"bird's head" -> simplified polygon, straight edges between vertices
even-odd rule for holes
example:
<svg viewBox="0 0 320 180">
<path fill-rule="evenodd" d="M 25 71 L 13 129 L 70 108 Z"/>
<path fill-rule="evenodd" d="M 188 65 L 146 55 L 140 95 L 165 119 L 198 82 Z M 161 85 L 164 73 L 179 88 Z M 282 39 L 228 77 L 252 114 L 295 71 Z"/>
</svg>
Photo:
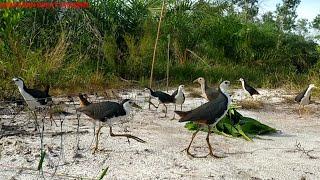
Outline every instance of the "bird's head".
<svg viewBox="0 0 320 180">
<path fill-rule="evenodd" d="M 127 106 L 128 108 L 133 107 L 140 109 L 141 109 L 143 108 L 138 105 L 133 101 L 129 99 L 124 99 L 121 104 L 124 104 L 122 105 L 126 108 Z"/>
<path fill-rule="evenodd" d="M 244 82 L 244 79 L 242 78 L 239 79 L 240 82 Z"/>
<path fill-rule="evenodd" d="M 313 84 L 310 84 L 309 87 L 310 89 L 314 88 L 318 88 Z"/>
<path fill-rule="evenodd" d="M 184 85 L 180 85 L 178 88 L 179 92 L 180 91 L 184 90 Z"/>
<path fill-rule="evenodd" d="M 24 80 L 23 82 L 22 78 L 18 77 L 15 77 L 12 79 L 17 86 L 21 88 L 24 86 Z"/>
<path fill-rule="evenodd" d="M 196 83 L 196 82 L 200 84 L 204 84 L 205 83 L 205 79 L 202 77 L 200 77 L 198 78 L 192 82 L 195 83 Z"/>
<path fill-rule="evenodd" d="M 150 94 L 151 94 L 151 89 L 147 87 L 145 89 L 144 87 L 144 92 L 146 92 Z"/>
<path fill-rule="evenodd" d="M 221 90 L 225 92 L 226 91 L 228 90 L 230 85 L 230 81 L 225 80 L 225 82 L 224 80 L 221 84 L 220 82 L 220 86 L 219 86 Z"/>
</svg>

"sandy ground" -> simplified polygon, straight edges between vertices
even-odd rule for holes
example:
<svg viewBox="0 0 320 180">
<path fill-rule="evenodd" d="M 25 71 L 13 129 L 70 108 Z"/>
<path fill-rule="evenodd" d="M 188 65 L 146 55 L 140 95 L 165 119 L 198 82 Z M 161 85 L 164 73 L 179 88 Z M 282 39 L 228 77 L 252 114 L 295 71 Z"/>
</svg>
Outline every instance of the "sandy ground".
<svg viewBox="0 0 320 180">
<path fill-rule="evenodd" d="M 63 117 L 63 145 L 61 149 L 60 122 L 56 116 L 58 127 L 54 124 L 50 127 L 50 122 L 46 120 L 44 138 L 45 148 L 48 155 L 45 159 L 43 167 L 43 177 L 36 171 L 40 157 L 40 135 L 34 132 L 34 126 L 27 112 L 23 112 L 17 115 L 15 119 L 6 115 L 1 115 L 0 166 L 0 179 L 37 179 L 45 177 L 45 179 L 94 179 L 99 177 L 104 168 L 109 167 L 105 179 L 304 179 L 320 179 L 320 117 L 318 101 L 308 106 L 310 113 L 306 113 L 300 118 L 296 110 L 298 105 L 287 99 L 292 99 L 293 94 L 278 90 L 260 90 L 262 95 L 256 100 L 263 104 L 263 109 L 239 109 L 243 115 L 252 117 L 279 130 L 276 134 L 255 138 L 253 142 L 248 142 L 241 138 L 232 138 L 214 134 L 209 138 L 214 148 L 214 153 L 227 156 L 219 159 L 210 157 L 198 159 L 187 156 L 186 152 L 181 152 L 189 143 L 192 133 L 184 128 L 184 124 L 170 119 L 173 115 L 173 105 L 168 106 L 169 113 L 167 118 L 162 118 L 164 114 L 161 109 L 155 110 L 149 110 L 143 94 L 137 90 L 130 92 L 122 92 L 120 96 L 134 98 L 138 104 L 143 105 L 143 110 L 134 110 L 132 119 L 126 124 L 130 134 L 140 137 L 148 143 L 140 143 L 133 140 L 128 143 L 126 138 L 109 137 L 109 128 L 103 128 L 99 145 L 100 151 L 93 155 L 90 150 L 93 134 L 93 125 L 85 115 L 81 115 L 80 122 L 80 149 L 77 153 L 77 122 L 76 115 Z M 191 149 L 197 155 L 205 155 L 208 151 L 205 139 L 206 134 L 200 131 Z M 184 110 L 189 110 L 198 106 L 205 101 L 200 98 L 192 98 L 188 96 L 184 106 Z M 233 90 L 233 97 L 236 101 L 243 100 L 242 90 Z M 75 113 L 75 109 L 72 103 L 64 107 L 67 111 Z M 114 133 L 123 133 L 123 126 L 114 126 Z M 102 101 L 103 99 L 97 99 L 91 96 L 92 101 Z M 55 102 L 66 99 L 54 98 Z"/>
</svg>

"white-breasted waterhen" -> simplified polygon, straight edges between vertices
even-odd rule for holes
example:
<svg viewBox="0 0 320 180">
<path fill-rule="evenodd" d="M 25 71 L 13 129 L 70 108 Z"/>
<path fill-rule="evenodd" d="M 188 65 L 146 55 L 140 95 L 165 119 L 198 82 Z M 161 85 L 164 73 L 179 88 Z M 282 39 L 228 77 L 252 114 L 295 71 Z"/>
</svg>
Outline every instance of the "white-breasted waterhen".
<svg viewBox="0 0 320 180">
<path fill-rule="evenodd" d="M 163 104 L 165 108 L 165 118 L 167 113 L 167 108 L 166 104 L 173 103 L 175 102 L 175 98 L 173 96 L 161 91 L 154 91 L 150 88 L 145 88 L 144 90 L 148 92 L 151 96 L 157 98 L 159 102 L 158 106 L 156 107 L 158 108 L 160 104 Z"/>
<path fill-rule="evenodd" d="M 209 137 L 211 133 L 211 128 L 215 126 L 227 113 L 228 111 L 228 107 L 231 103 L 231 99 L 227 92 L 226 92 L 230 84 L 230 82 L 228 81 L 224 81 L 220 84 L 219 89 L 219 94 L 217 98 L 204 104 L 193 110 L 184 112 L 182 111 L 174 111 L 182 118 L 178 121 L 180 122 L 184 122 L 191 121 L 202 126 L 207 126 L 208 128 L 208 133 L 206 139 L 208 146 L 209 150 L 209 154 L 205 156 L 201 156 L 203 157 L 207 157 L 209 155 L 215 157 L 213 153 L 211 143 L 210 145 Z M 191 141 L 188 147 L 186 148 L 187 154 L 193 157 L 202 157 L 200 156 L 194 156 L 196 155 L 190 153 L 189 151 L 192 143 L 197 133 L 199 132 L 200 128 L 194 133 L 193 133 Z"/>
<path fill-rule="evenodd" d="M 301 105 L 304 110 L 304 106 L 309 104 L 311 99 L 311 92 L 313 88 L 317 88 L 316 87 L 314 84 L 310 84 L 305 90 L 301 92 L 295 97 L 295 101 L 299 103 L 299 114 L 301 117 Z"/>
<path fill-rule="evenodd" d="M 184 85 L 179 85 L 178 89 L 173 92 L 171 96 L 174 97 L 175 109 L 173 110 L 176 110 L 176 105 L 180 105 L 180 109 L 182 112 L 182 106 L 185 101 L 185 95 L 183 91 L 184 91 Z M 173 120 L 175 117 L 175 112 L 174 115 Z"/>
<path fill-rule="evenodd" d="M 37 130 L 38 125 L 36 111 L 37 110 L 49 107 L 51 104 L 52 106 L 52 99 L 48 92 L 49 90 L 49 86 L 46 86 L 46 89 L 43 91 L 36 89 L 32 89 L 27 87 L 22 79 L 18 77 L 16 77 L 12 79 L 17 86 L 19 90 L 20 93 L 26 102 L 28 106 L 28 107 L 33 113 L 35 117 L 35 130 Z M 50 118 L 52 121 L 52 118 L 50 114 Z"/>
<path fill-rule="evenodd" d="M 125 99 L 120 103 L 109 101 L 102 102 L 98 103 L 93 103 L 86 105 L 88 106 L 79 107 L 77 110 L 80 112 L 82 112 L 93 119 L 107 124 L 109 126 L 110 130 L 110 136 L 114 137 L 116 136 L 120 136 L 130 138 L 142 143 L 145 143 L 145 141 L 135 136 L 128 134 L 114 134 L 112 131 L 112 125 L 116 123 L 121 123 L 121 121 L 127 120 L 125 119 L 129 114 L 132 106 L 141 109 L 141 107 L 139 106 L 131 100 L 129 99 Z M 95 153 L 98 148 L 98 141 L 100 131 L 103 126 L 100 126 L 96 134 L 96 144 L 93 152 Z"/>
<path fill-rule="evenodd" d="M 251 86 L 242 78 L 240 78 L 239 81 L 241 82 L 243 90 L 248 93 L 249 93 L 251 97 L 254 95 L 259 95 L 259 93 L 256 89 Z"/>
</svg>

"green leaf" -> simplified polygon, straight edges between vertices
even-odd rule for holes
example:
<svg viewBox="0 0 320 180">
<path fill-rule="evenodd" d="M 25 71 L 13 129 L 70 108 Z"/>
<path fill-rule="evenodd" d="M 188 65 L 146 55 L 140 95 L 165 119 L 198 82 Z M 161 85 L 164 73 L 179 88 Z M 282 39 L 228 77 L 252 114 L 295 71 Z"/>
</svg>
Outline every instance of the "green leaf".
<svg viewBox="0 0 320 180">
<path fill-rule="evenodd" d="M 100 180 L 104 179 L 103 178 L 106 174 L 109 168 L 108 166 L 105 170 L 104 168 L 103 171 L 100 176 L 99 179 Z"/>
<path fill-rule="evenodd" d="M 37 170 L 38 169 L 39 172 L 42 168 L 43 164 L 46 153 L 45 151 L 42 151 L 40 157 L 40 161 L 39 162 Z"/>
</svg>

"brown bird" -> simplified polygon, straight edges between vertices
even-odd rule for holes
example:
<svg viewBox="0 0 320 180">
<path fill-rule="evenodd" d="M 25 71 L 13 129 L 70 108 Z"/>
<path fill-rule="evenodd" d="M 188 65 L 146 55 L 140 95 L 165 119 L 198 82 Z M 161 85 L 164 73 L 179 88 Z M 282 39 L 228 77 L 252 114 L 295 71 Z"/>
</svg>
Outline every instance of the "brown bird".
<svg viewBox="0 0 320 180">
<path fill-rule="evenodd" d="M 204 78 L 202 77 L 201 77 L 197 78 L 197 79 L 193 81 L 193 83 L 198 82 L 200 84 L 201 88 L 202 95 L 200 95 L 209 101 L 216 99 L 219 95 L 220 94 L 219 91 L 214 88 L 208 87 L 208 86 Z"/>
</svg>

